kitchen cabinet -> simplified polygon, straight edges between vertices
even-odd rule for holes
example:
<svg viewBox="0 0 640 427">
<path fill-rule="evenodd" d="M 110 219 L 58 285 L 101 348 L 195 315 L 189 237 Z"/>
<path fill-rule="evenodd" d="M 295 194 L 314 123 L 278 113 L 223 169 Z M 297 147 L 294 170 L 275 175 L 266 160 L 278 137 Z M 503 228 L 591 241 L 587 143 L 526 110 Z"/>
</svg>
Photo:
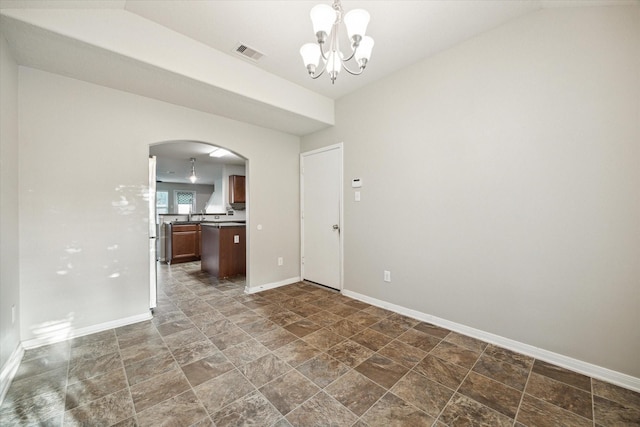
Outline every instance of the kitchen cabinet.
<svg viewBox="0 0 640 427">
<path fill-rule="evenodd" d="M 244 224 L 230 225 L 210 224 L 212 225 L 205 224 L 202 228 L 202 241 L 201 270 L 213 275 L 218 278 L 229 277 L 246 274 L 246 234 Z"/>
<path fill-rule="evenodd" d="M 235 175 L 229 175 L 229 203 L 245 203 L 246 200 L 245 195 L 245 176 Z"/>
<path fill-rule="evenodd" d="M 170 264 L 179 263 L 200 260 L 201 228 L 199 224 L 173 224 L 171 228 L 170 245 L 167 252 L 171 254 Z"/>
</svg>

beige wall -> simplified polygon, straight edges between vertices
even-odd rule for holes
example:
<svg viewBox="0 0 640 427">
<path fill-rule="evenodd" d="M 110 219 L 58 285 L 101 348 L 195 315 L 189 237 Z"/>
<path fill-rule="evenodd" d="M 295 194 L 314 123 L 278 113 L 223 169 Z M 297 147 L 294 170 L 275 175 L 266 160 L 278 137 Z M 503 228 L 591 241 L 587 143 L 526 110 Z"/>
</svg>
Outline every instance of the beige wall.
<svg viewBox="0 0 640 427">
<path fill-rule="evenodd" d="M 640 165 L 640 12 L 638 7 L 547 9 L 524 17 L 418 63 L 336 102 L 336 127 L 302 138 L 303 151 L 343 141 L 345 149 L 345 289 L 640 378 Z M 362 202 L 354 202 L 350 179 L 363 178 Z M 384 269 L 392 271 L 392 284 L 382 281 Z"/>
<path fill-rule="evenodd" d="M 248 220 L 249 240 L 249 283 L 254 286 L 282 281 L 299 276 L 299 267 L 296 262 L 277 268 L 277 256 L 299 260 L 299 197 L 298 170 L 299 138 L 138 96 L 28 68 L 20 67 L 20 246 L 20 263 L 22 306 L 22 340 L 28 340 L 50 335 L 57 327 L 62 335 L 77 328 L 86 328 L 148 312 L 148 208 L 147 201 L 149 144 L 165 141 L 188 140 L 220 144 L 246 157 L 248 162 L 250 208 Z M 264 227 L 260 232 L 256 228 L 257 223 Z"/>
<path fill-rule="evenodd" d="M 18 213 L 18 66 L 12 57 L 5 39 L 0 36 L 0 111 L 0 267 L 0 371 L 4 367 L 11 355 L 18 346 L 20 340 L 19 327 L 20 323 L 19 314 L 20 303 L 18 257 L 19 240 L 18 229 L 19 218 Z M 12 306 L 16 307 L 16 322 L 12 322 Z"/>
</svg>

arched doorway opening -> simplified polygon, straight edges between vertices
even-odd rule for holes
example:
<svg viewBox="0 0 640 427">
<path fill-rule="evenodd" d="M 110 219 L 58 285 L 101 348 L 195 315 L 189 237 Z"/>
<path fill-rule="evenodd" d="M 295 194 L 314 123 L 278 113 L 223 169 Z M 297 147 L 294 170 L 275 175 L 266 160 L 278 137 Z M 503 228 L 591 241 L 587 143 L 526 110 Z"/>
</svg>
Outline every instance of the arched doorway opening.
<svg viewBox="0 0 640 427">
<path fill-rule="evenodd" d="M 222 224 L 246 224 L 249 213 L 249 196 L 248 187 L 249 163 L 247 158 L 221 145 L 202 141 L 186 140 L 172 140 L 149 144 L 150 166 L 149 180 L 150 190 L 149 210 L 150 234 L 150 307 L 155 308 L 158 264 L 175 264 L 190 261 L 190 268 L 198 267 L 210 272 L 211 262 L 201 264 L 203 227 L 218 227 Z M 249 236 L 247 231 L 244 245 L 244 276 L 248 279 L 249 259 Z M 238 187 L 243 190 L 242 199 Z"/>
</svg>

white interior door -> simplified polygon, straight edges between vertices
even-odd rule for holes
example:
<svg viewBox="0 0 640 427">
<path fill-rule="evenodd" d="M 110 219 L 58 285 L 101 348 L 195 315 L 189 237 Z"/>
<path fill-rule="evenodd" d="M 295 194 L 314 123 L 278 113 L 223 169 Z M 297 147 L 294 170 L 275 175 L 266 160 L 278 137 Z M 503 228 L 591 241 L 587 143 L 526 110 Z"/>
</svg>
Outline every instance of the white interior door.
<svg viewBox="0 0 640 427">
<path fill-rule="evenodd" d="M 302 261 L 301 270 L 303 279 L 336 289 L 341 289 L 342 281 L 342 261 L 341 257 L 342 239 L 341 235 L 342 175 L 342 144 L 301 154 L 301 185 Z"/>
</svg>

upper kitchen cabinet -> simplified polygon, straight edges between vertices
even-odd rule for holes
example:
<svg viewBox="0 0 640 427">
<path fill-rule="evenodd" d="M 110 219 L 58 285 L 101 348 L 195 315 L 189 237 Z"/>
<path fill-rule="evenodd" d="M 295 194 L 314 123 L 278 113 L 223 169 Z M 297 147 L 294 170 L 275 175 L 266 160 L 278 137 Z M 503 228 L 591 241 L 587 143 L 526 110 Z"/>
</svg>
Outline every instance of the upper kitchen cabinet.
<svg viewBox="0 0 640 427">
<path fill-rule="evenodd" d="M 229 204 L 246 203 L 245 194 L 245 176 L 237 175 L 229 175 Z"/>
</svg>

